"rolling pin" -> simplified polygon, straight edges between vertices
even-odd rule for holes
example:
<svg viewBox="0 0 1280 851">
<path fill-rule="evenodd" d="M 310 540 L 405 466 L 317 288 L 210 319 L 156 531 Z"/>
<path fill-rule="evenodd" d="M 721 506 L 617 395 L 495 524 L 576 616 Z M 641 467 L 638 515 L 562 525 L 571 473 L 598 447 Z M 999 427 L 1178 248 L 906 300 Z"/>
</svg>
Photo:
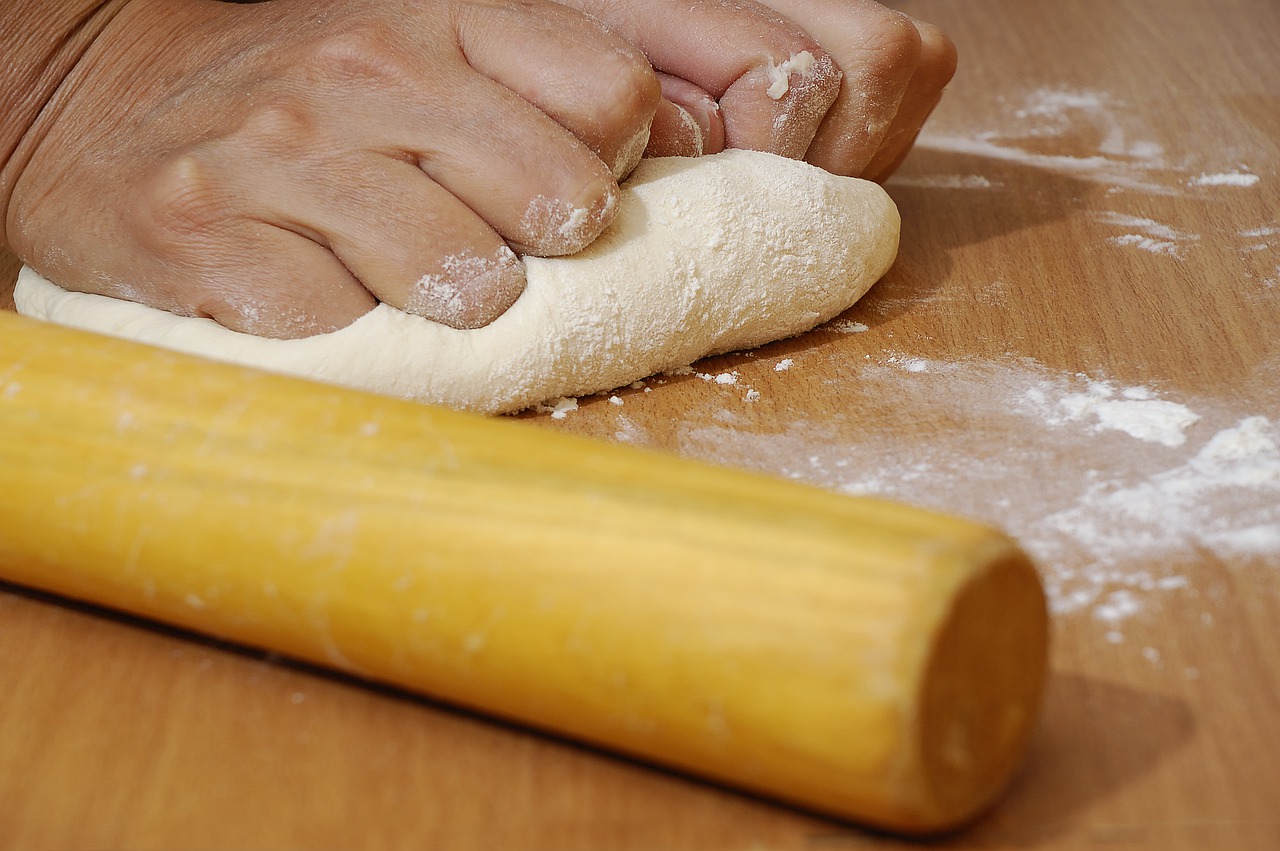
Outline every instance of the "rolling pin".
<svg viewBox="0 0 1280 851">
<path fill-rule="evenodd" d="M 991 805 L 1016 771 L 1034 724 L 1046 666 L 1047 607 L 1036 571 L 1012 540 L 985 526 L 892 503 L 844 496 L 736 470 L 203 360 L 0 313 L 0 574 L 4 579 L 349 672 L 855 822 L 918 835 L 960 826 Z"/>
</svg>

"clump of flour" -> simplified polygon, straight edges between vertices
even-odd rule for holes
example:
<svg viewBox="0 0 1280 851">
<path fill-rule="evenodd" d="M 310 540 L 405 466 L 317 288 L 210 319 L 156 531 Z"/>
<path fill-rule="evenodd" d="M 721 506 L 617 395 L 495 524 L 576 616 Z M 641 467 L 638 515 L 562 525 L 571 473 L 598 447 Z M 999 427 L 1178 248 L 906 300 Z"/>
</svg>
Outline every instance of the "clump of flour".
<svg viewBox="0 0 1280 851">
<path fill-rule="evenodd" d="M 1201 418 L 1183 404 L 1157 398 L 1153 390 L 1141 386 L 1119 387 L 1113 382 L 1093 380 L 1083 377 L 1085 385 L 1082 391 L 1051 396 L 1046 386 L 1032 386 L 1026 392 L 1024 398 L 1032 407 L 1040 410 L 1047 425 L 1058 426 L 1068 421 L 1086 423 L 1095 431 L 1116 430 L 1142 440 L 1155 442 L 1168 446 L 1179 446 L 1185 443 L 1185 430 Z"/>
<path fill-rule="evenodd" d="M 1203 173 L 1187 181 L 1187 185 L 1193 187 L 1216 186 L 1225 186 L 1248 187 L 1256 185 L 1260 180 L 1259 175 L 1244 171 L 1216 173 Z"/>
<path fill-rule="evenodd" d="M 578 410 L 579 406 L 577 398 L 571 397 L 558 397 L 547 402 L 536 406 L 537 411 L 543 413 L 548 413 L 554 419 L 565 419 L 569 413 Z"/>
</svg>

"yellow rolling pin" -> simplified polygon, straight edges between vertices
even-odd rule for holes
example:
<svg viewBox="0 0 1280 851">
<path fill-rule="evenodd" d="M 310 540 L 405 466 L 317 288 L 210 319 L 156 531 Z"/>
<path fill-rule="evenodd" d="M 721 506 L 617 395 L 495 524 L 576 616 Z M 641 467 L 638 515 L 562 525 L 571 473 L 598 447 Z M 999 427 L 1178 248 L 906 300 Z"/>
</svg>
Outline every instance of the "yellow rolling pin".
<svg viewBox="0 0 1280 851">
<path fill-rule="evenodd" d="M 838 495 L 761 476 L 203 360 L 0 314 L 0 577 L 347 671 L 857 822 L 920 835 L 954 828 L 992 804 L 1017 768 L 1034 723 L 1046 665 L 1046 609 L 1038 574 L 1014 543 L 987 527 L 894 504 Z"/>
</svg>

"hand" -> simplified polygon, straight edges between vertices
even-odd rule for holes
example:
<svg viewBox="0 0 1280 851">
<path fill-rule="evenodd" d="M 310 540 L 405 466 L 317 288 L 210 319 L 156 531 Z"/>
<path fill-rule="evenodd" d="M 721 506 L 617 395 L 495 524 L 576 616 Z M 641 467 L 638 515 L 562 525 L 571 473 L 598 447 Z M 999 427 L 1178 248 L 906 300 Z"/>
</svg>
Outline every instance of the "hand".
<svg viewBox="0 0 1280 851">
<path fill-rule="evenodd" d="M 659 107 L 650 144 L 651 154 L 714 152 L 726 147 L 752 148 L 804 159 L 834 173 L 884 180 L 900 164 L 955 71 L 955 48 L 941 31 L 869 0 L 703 0 L 692 5 L 685 0 L 560 0 L 596 16 L 640 48 L 659 72 L 666 101 Z M 690 118 L 700 131 L 690 137 Z"/>
<path fill-rule="evenodd" d="M 243 6 L 205 0 L 132 0 L 122 8 L 79 62 L 33 131 L 39 143 L 15 183 L 8 211 L 8 241 L 37 270 L 71 289 L 125 298 L 180 314 L 208 316 L 228 327 L 262 336 L 298 337 L 343 327 L 382 301 L 458 328 L 484 325 L 505 310 L 524 289 L 523 268 L 512 250 L 542 255 L 572 253 L 590 242 L 611 221 L 618 193 L 615 178 L 638 162 L 661 89 L 641 52 L 584 15 L 546 0 L 430 0 L 282 0 Z"/>
<path fill-rule="evenodd" d="M 121 8 L 75 68 L 30 134 L 26 166 L 3 182 L 13 190 L 6 216 L 8 241 L 36 269 L 72 289 L 126 298 L 263 336 L 296 337 L 341 328 L 381 301 L 456 327 L 477 327 L 500 315 L 524 289 L 523 269 L 511 250 L 543 255 L 574 252 L 588 243 L 610 222 L 618 195 L 615 180 L 635 166 L 651 122 L 650 154 L 690 154 L 744 146 L 806 159 L 833 172 L 884 179 L 902 159 L 954 69 L 954 49 L 940 32 L 865 0 L 741 0 L 562 0 L 569 8 L 541 0 L 315 0 L 278 0 L 245 6 L 202 0 L 117 0 Z"/>
</svg>

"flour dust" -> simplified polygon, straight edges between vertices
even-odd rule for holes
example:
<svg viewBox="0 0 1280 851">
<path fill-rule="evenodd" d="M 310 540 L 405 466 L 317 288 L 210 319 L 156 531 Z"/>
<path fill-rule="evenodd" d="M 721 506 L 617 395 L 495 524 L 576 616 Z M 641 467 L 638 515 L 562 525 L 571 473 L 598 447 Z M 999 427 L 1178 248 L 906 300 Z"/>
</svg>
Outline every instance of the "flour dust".
<svg viewBox="0 0 1280 851">
<path fill-rule="evenodd" d="M 1055 613 L 1088 613 L 1118 636 L 1116 625 L 1150 607 L 1158 597 L 1188 587 L 1182 568 L 1206 556 L 1280 567 L 1280 403 L 1272 411 L 1238 414 L 1211 400 L 1172 398 L 1157 388 L 1125 384 L 1102 377 L 1054 372 L 1032 360 L 943 362 L 890 352 L 843 378 L 869 395 L 896 398 L 903 416 L 935 417 L 941 426 L 926 440 L 903 441 L 890 427 L 850 441 L 841 425 L 797 419 L 773 434 L 736 429 L 731 416 L 683 431 L 681 454 L 727 464 L 753 468 L 849 494 L 880 496 L 979 519 L 1003 528 L 1019 540 L 1040 566 Z M 994 458 L 989 449 L 994 442 L 1004 449 Z M 802 370 L 792 362 L 788 376 Z"/>
</svg>

